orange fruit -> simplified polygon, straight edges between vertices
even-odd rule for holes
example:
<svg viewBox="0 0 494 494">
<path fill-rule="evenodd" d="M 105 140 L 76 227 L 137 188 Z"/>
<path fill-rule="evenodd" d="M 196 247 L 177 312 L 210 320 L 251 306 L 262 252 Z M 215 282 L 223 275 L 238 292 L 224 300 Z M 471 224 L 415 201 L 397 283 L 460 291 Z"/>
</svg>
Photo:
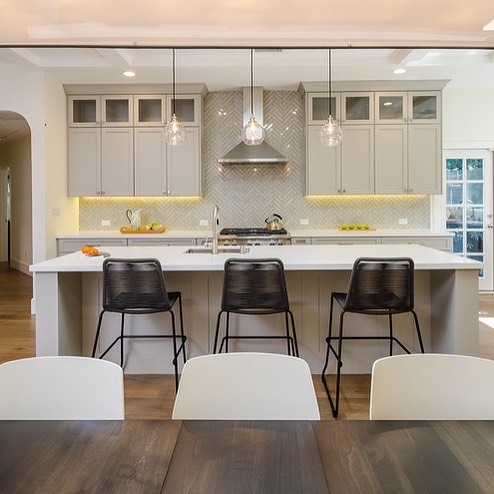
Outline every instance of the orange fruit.
<svg viewBox="0 0 494 494">
<path fill-rule="evenodd" d="M 82 248 L 82 253 L 86 253 L 85 254 L 89 253 L 89 249 L 90 249 L 92 248 L 86 245 L 85 244 Z"/>
<path fill-rule="evenodd" d="M 92 247 L 90 253 L 92 255 L 97 255 L 99 254 L 99 250 L 95 247 Z"/>
</svg>

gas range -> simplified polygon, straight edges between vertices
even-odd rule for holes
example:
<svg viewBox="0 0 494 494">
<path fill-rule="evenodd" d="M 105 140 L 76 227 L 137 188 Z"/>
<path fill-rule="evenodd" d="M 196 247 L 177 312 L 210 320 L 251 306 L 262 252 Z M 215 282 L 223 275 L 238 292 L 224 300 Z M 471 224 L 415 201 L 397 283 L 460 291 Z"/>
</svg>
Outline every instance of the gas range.
<svg viewBox="0 0 494 494">
<path fill-rule="evenodd" d="M 289 233 L 284 228 L 277 230 L 269 230 L 266 228 L 223 228 L 218 236 L 219 244 L 222 245 L 287 245 L 291 244 L 291 238 Z"/>
</svg>

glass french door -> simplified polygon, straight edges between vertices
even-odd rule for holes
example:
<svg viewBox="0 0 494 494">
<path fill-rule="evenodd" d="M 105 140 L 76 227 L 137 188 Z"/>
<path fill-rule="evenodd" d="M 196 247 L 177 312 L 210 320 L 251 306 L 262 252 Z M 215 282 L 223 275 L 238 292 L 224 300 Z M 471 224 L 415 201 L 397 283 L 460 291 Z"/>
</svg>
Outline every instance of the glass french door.
<svg viewBox="0 0 494 494">
<path fill-rule="evenodd" d="M 480 150 L 447 150 L 444 152 L 445 160 L 446 186 L 445 194 L 446 220 L 446 229 L 454 233 L 453 244 L 453 253 L 483 262 L 484 267 L 479 276 L 479 290 L 493 291 L 493 211 L 492 204 L 493 200 L 492 181 L 493 168 L 492 163 L 492 152 Z"/>
</svg>

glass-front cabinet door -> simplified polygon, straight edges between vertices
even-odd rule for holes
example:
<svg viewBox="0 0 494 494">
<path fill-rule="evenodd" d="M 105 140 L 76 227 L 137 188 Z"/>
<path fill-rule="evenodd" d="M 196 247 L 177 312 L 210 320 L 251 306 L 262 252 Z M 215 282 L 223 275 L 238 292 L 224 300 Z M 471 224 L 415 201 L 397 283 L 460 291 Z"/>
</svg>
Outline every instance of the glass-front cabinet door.
<svg viewBox="0 0 494 494">
<path fill-rule="evenodd" d="M 323 125 L 328 118 L 330 109 L 329 106 L 329 98 L 327 93 L 314 93 L 308 94 L 307 103 L 307 124 L 318 124 Z M 341 119 L 340 104 L 340 93 L 332 93 L 331 100 L 331 115 L 335 120 L 340 121 Z"/>
<path fill-rule="evenodd" d="M 361 123 L 363 124 L 372 123 L 374 119 L 373 100 L 373 93 L 342 93 L 341 97 L 342 123 L 351 124 L 357 124 Z"/>
<path fill-rule="evenodd" d="M 69 120 L 69 127 L 94 127 L 100 124 L 100 96 L 71 96 L 68 98 Z"/>
<path fill-rule="evenodd" d="M 194 95 L 176 95 L 175 102 L 174 101 L 172 95 L 167 95 L 167 107 L 166 111 L 167 115 L 167 120 L 171 117 L 174 107 L 174 103 L 175 103 L 175 113 L 179 122 L 185 126 L 198 126 L 200 121 L 201 107 L 201 100 L 200 96 Z"/>
<path fill-rule="evenodd" d="M 388 124 L 407 123 L 407 92 L 375 92 L 375 123 L 384 124 Z"/>
<path fill-rule="evenodd" d="M 128 127 L 133 125 L 133 96 L 129 95 L 110 95 L 101 97 L 102 117 L 101 126 L 118 127 Z"/>
<path fill-rule="evenodd" d="M 165 120 L 165 105 L 166 97 L 159 95 L 136 95 L 134 98 L 134 125 L 137 127 L 163 127 Z"/>
<path fill-rule="evenodd" d="M 408 112 L 409 122 L 416 124 L 422 123 L 426 124 L 437 123 L 441 122 L 441 92 L 422 92 L 412 92 L 408 93 Z"/>
</svg>

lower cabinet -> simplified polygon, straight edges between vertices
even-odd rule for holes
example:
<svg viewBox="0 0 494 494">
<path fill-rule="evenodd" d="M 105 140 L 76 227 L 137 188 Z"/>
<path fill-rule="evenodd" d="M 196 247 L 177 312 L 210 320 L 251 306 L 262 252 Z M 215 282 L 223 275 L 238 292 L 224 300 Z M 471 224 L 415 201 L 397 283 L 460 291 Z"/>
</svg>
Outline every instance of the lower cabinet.
<svg viewBox="0 0 494 494">
<path fill-rule="evenodd" d="M 89 245 L 97 247 L 106 246 L 192 246 L 196 245 L 196 238 L 173 238 L 169 239 L 165 238 L 107 238 L 104 239 L 91 237 L 80 237 L 82 238 L 70 239 L 57 239 L 57 255 L 60 256 L 81 250 L 84 245 Z"/>
</svg>

